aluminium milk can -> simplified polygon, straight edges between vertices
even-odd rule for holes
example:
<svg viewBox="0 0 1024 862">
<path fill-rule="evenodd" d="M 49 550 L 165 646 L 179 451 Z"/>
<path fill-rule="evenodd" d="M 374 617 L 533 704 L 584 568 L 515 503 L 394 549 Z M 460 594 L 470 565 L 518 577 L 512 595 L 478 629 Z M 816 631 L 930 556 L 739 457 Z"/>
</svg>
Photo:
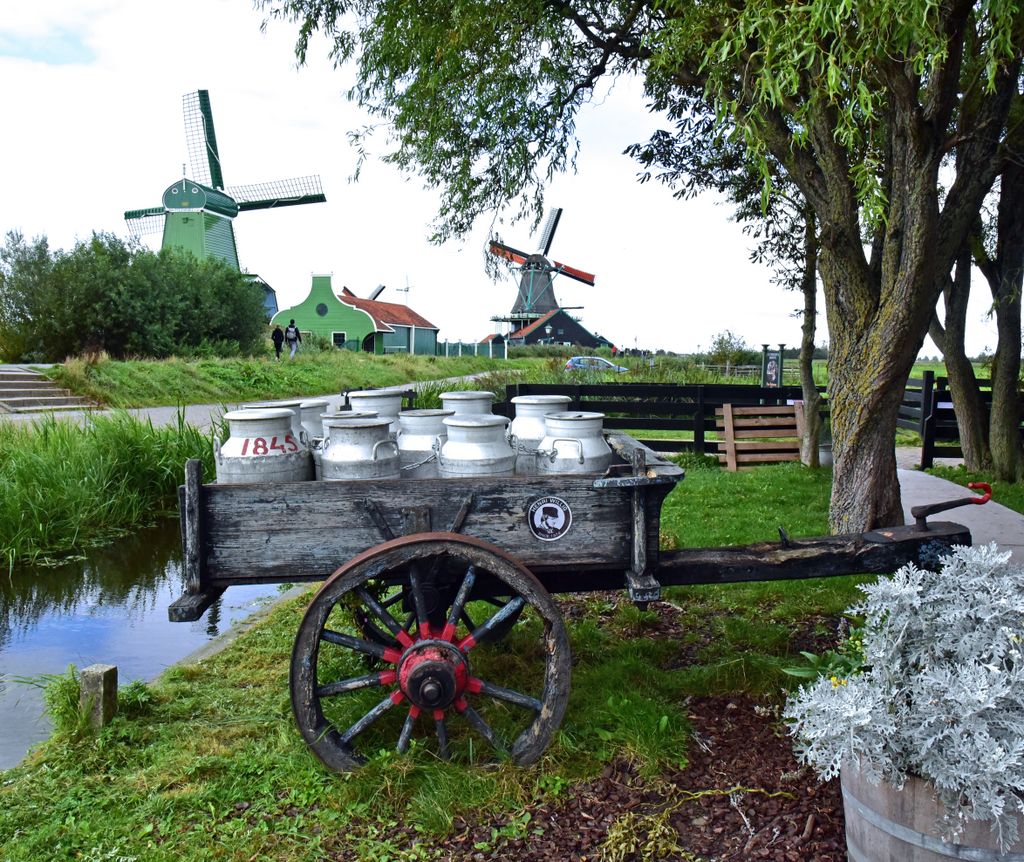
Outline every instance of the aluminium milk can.
<svg viewBox="0 0 1024 862">
<path fill-rule="evenodd" d="M 467 390 L 441 393 L 440 398 L 444 410 L 453 410 L 456 416 L 471 415 L 489 415 L 493 412 L 491 408 L 495 395 L 489 391 L 480 391 Z"/>
<path fill-rule="evenodd" d="M 398 429 L 398 415 L 401 410 L 403 398 L 401 390 L 361 390 L 347 393 L 348 401 L 353 411 L 372 411 L 377 413 L 378 417 L 385 418 L 391 423 L 389 431 L 393 439 Z"/>
<path fill-rule="evenodd" d="M 446 440 L 448 430 L 444 423 L 444 419 L 453 415 L 453 411 L 440 409 L 418 409 L 403 411 L 399 414 L 397 439 L 404 475 L 414 478 L 436 477 L 438 473 L 435 455 Z"/>
<path fill-rule="evenodd" d="M 311 399 L 300 401 L 300 421 L 302 428 L 306 431 L 307 437 L 310 442 L 322 436 L 322 425 L 319 415 L 329 407 L 329 401 L 322 399 Z"/>
<path fill-rule="evenodd" d="M 376 412 L 370 411 L 343 411 L 334 413 L 322 413 L 318 415 L 321 425 L 321 432 L 314 437 L 310 446 L 314 467 L 315 479 L 318 481 L 322 480 L 321 463 L 321 457 L 323 449 L 323 439 L 328 433 L 327 425 L 329 420 L 335 418 L 355 419 L 362 418 L 376 418 Z"/>
<path fill-rule="evenodd" d="M 546 436 L 541 440 L 537 457 L 537 469 L 539 473 L 576 473 L 605 472 L 611 464 L 613 454 L 602 433 L 604 414 L 596 412 L 569 412 L 548 413 L 545 417 Z"/>
<path fill-rule="evenodd" d="M 400 461 L 397 443 L 389 437 L 389 421 L 384 417 L 358 419 L 331 419 L 327 421 L 327 434 L 324 439 L 320 458 L 322 481 L 353 480 L 394 479 L 400 478 Z"/>
<path fill-rule="evenodd" d="M 250 410 L 277 409 L 286 408 L 292 411 L 293 415 L 292 424 L 293 433 L 297 441 L 303 446 L 308 447 L 309 441 L 301 421 L 301 400 L 290 400 L 292 401 L 264 402 L 259 402 L 241 405 L 241 410 Z"/>
<path fill-rule="evenodd" d="M 493 415 L 454 415 L 444 419 L 449 438 L 442 444 L 438 460 L 440 474 L 451 476 L 498 475 L 514 473 L 516 454 L 505 435 L 508 421 L 505 417 Z"/>
<path fill-rule="evenodd" d="M 516 396 L 511 399 L 515 407 L 515 416 L 510 427 L 510 432 L 516 439 L 520 447 L 528 449 L 537 449 L 541 440 L 547 435 L 544 416 L 548 413 L 567 411 L 572 399 L 567 395 L 542 394 Z"/>
<path fill-rule="evenodd" d="M 223 418 L 228 422 L 230 436 L 222 445 L 218 439 L 214 440 L 217 484 L 271 483 L 301 481 L 311 478 L 310 452 L 296 437 L 292 426 L 293 412 L 286 408 L 268 408 L 264 409 L 247 409 L 225 413 Z"/>
</svg>

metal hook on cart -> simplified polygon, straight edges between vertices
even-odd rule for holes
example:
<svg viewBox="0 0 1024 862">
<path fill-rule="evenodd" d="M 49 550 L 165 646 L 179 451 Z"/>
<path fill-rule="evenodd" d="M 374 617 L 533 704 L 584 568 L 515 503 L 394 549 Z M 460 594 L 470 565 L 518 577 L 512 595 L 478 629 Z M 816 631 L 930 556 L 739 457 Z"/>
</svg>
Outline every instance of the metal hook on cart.
<svg viewBox="0 0 1024 862">
<path fill-rule="evenodd" d="M 966 505 L 982 505 L 991 499 L 991 487 L 988 483 L 976 482 L 969 483 L 967 487 L 973 490 L 981 490 L 982 494 L 950 501 L 916 506 L 911 509 L 911 514 L 915 519 L 916 526 L 920 529 L 928 529 L 927 516 Z"/>
</svg>

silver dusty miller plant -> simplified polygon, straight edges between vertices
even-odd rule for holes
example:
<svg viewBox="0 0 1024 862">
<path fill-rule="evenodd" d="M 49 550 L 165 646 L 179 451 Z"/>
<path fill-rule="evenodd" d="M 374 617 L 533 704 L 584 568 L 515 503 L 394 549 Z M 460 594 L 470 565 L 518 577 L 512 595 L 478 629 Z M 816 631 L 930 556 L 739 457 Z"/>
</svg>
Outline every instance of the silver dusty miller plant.
<svg viewBox="0 0 1024 862">
<path fill-rule="evenodd" d="M 837 776 L 842 760 L 857 762 L 873 783 L 883 779 L 899 788 L 909 774 L 930 780 L 946 810 L 945 833 L 954 837 L 968 819 L 992 820 L 1004 848 L 1018 839 L 1015 814 L 1024 808 L 1024 568 L 1009 564 L 1010 555 L 990 546 L 958 547 L 940 561 L 940 574 L 907 564 L 894 575 L 860 587 L 867 596 L 848 612 L 863 619 L 864 668 L 849 679 L 823 678 L 801 688 L 788 702 L 783 716 L 790 721 L 798 758 L 814 767 L 825 780 Z"/>
</svg>

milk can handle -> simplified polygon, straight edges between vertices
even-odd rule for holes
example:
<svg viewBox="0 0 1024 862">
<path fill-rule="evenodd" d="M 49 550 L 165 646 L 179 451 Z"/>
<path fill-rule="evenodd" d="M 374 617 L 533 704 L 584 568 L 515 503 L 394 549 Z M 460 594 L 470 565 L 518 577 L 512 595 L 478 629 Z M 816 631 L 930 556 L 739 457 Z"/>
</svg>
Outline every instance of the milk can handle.
<svg viewBox="0 0 1024 862">
<path fill-rule="evenodd" d="M 376 461 L 378 456 L 378 451 L 381 446 L 389 444 L 394 447 L 395 456 L 399 454 L 399 450 L 397 442 L 391 439 L 384 439 L 376 442 L 373 447 L 372 452 L 372 460 Z"/>
<path fill-rule="evenodd" d="M 219 438 L 214 437 L 213 444 L 215 459 L 218 464 L 222 463 L 221 448 L 221 444 Z"/>
<path fill-rule="evenodd" d="M 432 446 L 432 449 L 439 465 L 443 464 L 443 461 L 441 453 L 443 446 L 442 435 L 437 435 Z"/>
<path fill-rule="evenodd" d="M 554 463 L 557 456 L 557 448 L 556 444 L 561 443 L 568 443 L 575 444 L 579 450 L 578 463 L 582 465 L 585 461 L 583 453 L 583 445 L 582 440 L 573 438 L 552 438 L 550 455 L 548 456 L 551 463 Z"/>
</svg>

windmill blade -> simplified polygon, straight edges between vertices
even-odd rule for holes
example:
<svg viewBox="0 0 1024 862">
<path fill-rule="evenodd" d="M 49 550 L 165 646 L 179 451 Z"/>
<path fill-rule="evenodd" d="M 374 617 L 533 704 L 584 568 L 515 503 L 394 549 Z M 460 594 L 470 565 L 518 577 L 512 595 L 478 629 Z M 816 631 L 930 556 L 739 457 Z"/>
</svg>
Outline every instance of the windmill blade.
<svg viewBox="0 0 1024 862">
<path fill-rule="evenodd" d="M 131 236 L 135 238 L 162 232 L 165 218 L 165 211 L 163 207 L 127 211 L 123 214 Z"/>
<path fill-rule="evenodd" d="M 489 247 L 489 252 L 497 256 L 505 258 L 517 264 L 524 264 L 529 256 L 528 254 L 499 242 L 491 240 Z"/>
<path fill-rule="evenodd" d="M 232 186 L 223 190 L 235 200 L 240 211 L 274 208 L 305 204 L 326 202 L 319 176 L 302 177 L 248 185 Z"/>
<path fill-rule="evenodd" d="M 541 236 L 540 247 L 538 253 L 546 257 L 549 252 L 562 212 L 562 208 L 555 208 L 550 212 Z"/>
<path fill-rule="evenodd" d="M 596 276 L 586 272 L 564 264 L 557 261 L 553 261 L 554 267 L 557 272 L 579 281 L 593 286 L 595 283 Z"/>
<path fill-rule="evenodd" d="M 212 116 L 209 94 L 207 89 L 184 95 L 183 100 L 186 140 L 193 179 L 204 185 L 217 189 L 224 189 L 224 183 Z"/>
</svg>

